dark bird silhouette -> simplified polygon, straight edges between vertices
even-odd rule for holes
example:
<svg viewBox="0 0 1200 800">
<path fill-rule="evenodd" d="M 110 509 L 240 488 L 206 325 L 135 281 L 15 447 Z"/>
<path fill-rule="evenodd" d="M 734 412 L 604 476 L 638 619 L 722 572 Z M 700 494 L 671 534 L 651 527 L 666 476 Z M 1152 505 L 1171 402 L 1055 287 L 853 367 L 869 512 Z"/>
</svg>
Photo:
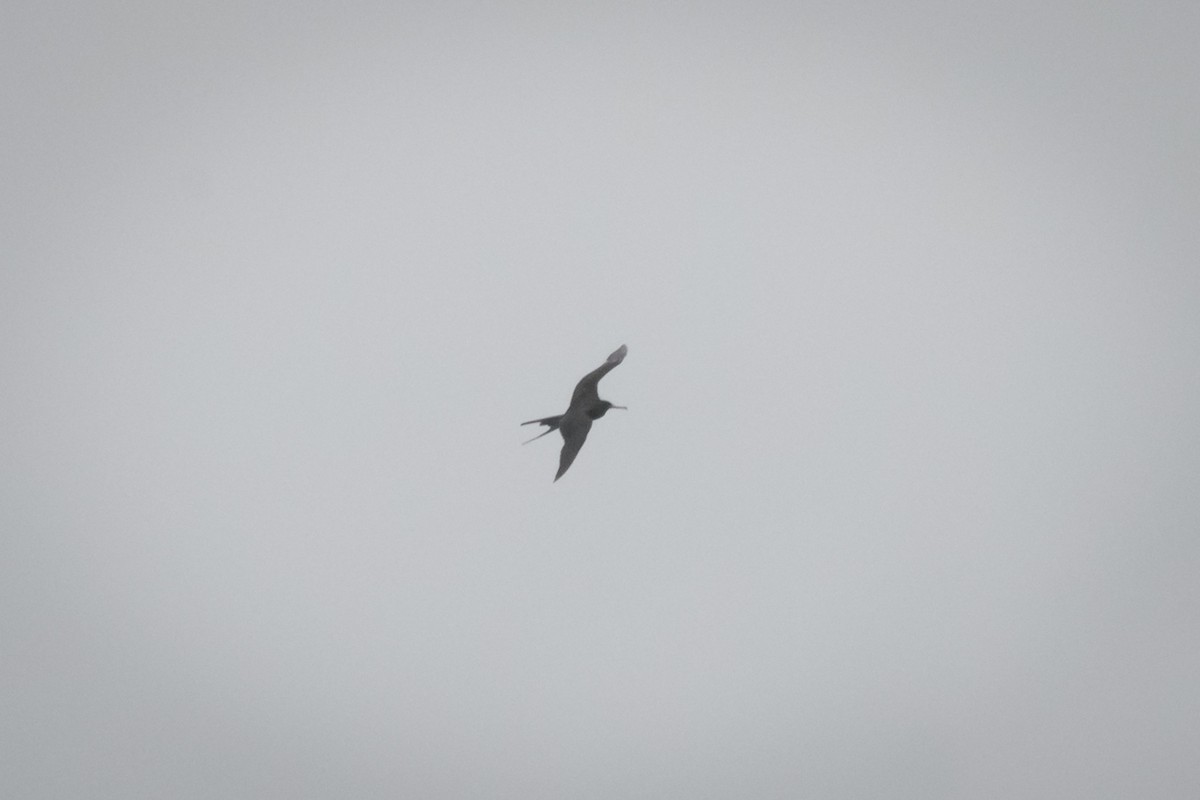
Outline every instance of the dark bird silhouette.
<svg viewBox="0 0 1200 800">
<path fill-rule="evenodd" d="M 598 382 L 610 371 L 622 362 L 627 353 L 627 347 L 623 345 L 607 357 L 605 363 L 582 378 L 575 387 L 568 410 L 560 415 L 527 421 L 521 425 L 540 424 L 547 426 L 547 430 L 522 444 L 526 444 L 557 430 L 561 431 L 564 441 L 560 456 L 560 463 L 554 481 L 558 480 L 570 467 L 584 443 L 594 420 L 603 417 L 610 408 L 627 409 L 598 398 Z"/>
</svg>

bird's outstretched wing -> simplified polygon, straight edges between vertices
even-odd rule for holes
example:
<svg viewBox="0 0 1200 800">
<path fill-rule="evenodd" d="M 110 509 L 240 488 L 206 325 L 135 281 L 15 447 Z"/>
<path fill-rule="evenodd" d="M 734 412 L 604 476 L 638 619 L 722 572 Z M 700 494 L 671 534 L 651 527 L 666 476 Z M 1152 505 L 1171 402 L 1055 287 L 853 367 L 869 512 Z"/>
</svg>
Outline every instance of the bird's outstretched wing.
<svg viewBox="0 0 1200 800">
<path fill-rule="evenodd" d="M 572 464 L 587 438 L 592 422 L 587 416 L 581 414 L 564 421 L 565 423 L 560 429 L 564 439 L 564 443 L 560 455 L 560 464 L 554 480 L 558 481 Z"/>
<path fill-rule="evenodd" d="M 605 363 L 582 378 L 575 387 L 570 404 L 572 409 L 582 402 L 590 404 L 598 401 L 598 383 L 602 377 L 622 362 L 627 353 L 627 348 L 624 344 L 607 357 Z"/>
</svg>

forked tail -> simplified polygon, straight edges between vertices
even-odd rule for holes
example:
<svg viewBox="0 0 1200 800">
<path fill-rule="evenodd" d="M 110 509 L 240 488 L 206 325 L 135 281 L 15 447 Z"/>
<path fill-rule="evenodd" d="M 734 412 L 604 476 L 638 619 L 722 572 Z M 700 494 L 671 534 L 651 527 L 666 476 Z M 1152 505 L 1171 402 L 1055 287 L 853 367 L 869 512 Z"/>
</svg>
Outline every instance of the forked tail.
<svg viewBox="0 0 1200 800">
<path fill-rule="evenodd" d="M 522 422 L 521 425 L 538 424 L 547 425 L 547 430 L 521 444 L 526 444 L 544 436 L 558 429 L 563 415 L 554 416 Z"/>
</svg>

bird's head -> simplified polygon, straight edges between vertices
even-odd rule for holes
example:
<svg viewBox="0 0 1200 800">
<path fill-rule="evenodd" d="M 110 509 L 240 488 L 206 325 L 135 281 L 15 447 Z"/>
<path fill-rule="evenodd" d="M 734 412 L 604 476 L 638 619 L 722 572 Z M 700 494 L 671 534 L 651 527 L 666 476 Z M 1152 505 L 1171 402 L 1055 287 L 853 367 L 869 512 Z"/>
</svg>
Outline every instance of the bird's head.
<svg viewBox="0 0 1200 800">
<path fill-rule="evenodd" d="M 627 410 L 626 407 L 617 405 L 605 400 L 601 400 L 586 411 L 591 419 L 598 419 L 604 416 L 608 410 L 614 408 L 623 410 Z"/>
</svg>

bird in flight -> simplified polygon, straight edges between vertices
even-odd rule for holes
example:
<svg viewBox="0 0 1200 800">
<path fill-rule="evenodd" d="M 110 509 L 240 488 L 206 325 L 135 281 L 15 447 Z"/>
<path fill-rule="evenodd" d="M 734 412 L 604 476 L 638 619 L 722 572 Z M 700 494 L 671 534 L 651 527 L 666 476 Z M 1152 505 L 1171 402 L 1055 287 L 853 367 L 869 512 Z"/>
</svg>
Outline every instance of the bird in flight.
<svg viewBox="0 0 1200 800">
<path fill-rule="evenodd" d="M 527 421 L 520 425 L 539 424 L 546 425 L 548 429 L 522 444 L 527 444 L 558 429 L 564 438 L 558 471 L 553 481 L 560 479 L 573 462 L 586 439 L 593 421 L 604 416 L 610 408 L 627 409 L 598 398 L 598 382 L 609 372 L 623 361 L 627 353 L 627 347 L 623 345 L 607 357 L 605 363 L 582 378 L 575 387 L 568 410 L 560 415 Z"/>
</svg>

